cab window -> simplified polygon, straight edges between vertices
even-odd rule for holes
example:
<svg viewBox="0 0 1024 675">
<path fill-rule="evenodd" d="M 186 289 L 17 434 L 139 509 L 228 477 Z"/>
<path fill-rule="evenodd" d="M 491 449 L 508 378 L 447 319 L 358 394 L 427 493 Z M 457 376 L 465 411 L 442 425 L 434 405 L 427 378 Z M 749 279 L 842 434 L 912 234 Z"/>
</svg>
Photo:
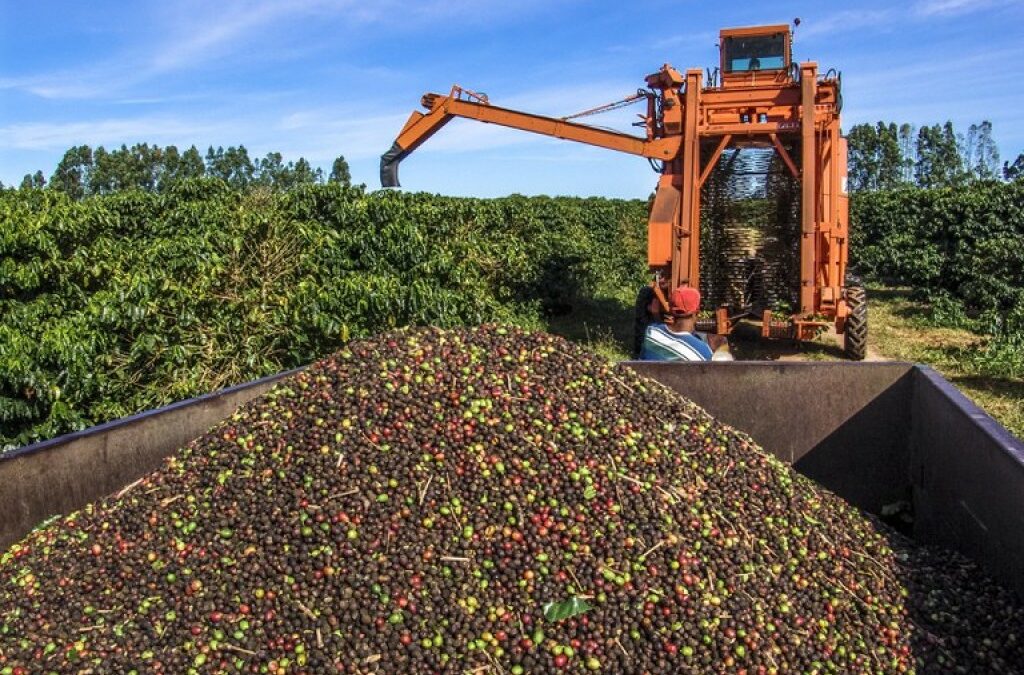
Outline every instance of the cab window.
<svg viewBox="0 0 1024 675">
<path fill-rule="evenodd" d="M 725 64 L 726 72 L 741 72 L 782 69 L 786 67 L 785 60 L 785 45 L 784 34 L 780 33 L 773 35 L 766 35 L 746 37 L 730 37 L 725 39 Z"/>
</svg>

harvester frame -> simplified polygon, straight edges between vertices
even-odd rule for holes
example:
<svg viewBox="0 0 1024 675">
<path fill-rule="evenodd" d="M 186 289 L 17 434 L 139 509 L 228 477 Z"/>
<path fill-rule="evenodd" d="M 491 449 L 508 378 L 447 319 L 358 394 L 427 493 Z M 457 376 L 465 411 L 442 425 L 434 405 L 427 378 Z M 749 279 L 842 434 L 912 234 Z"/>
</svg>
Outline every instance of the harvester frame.
<svg viewBox="0 0 1024 675">
<path fill-rule="evenodd" d="M 843 336 L 847 356 L 858 361 L 866 356 L 867 315 L 864 290 L 846 285 L 848 246 L 847 146 L 840 128 L 841 76 L 833 69 L 821 76 L 816 62 L 792 62 L 792 36 L 787 24 L 721 30 L 720 35 L 720 64 L 705 83 L 701 69 L 690 69 L 684 74 L 667 64 L 646 79 L 647 87 L 620 101 L 561 119 L 492 106 L 486 96 L 454 86 L 448 95 L 427 93 L 421 102 L 428 112 L 413 112 L 390 150 L 381 157 L 381 180 L 383 187 L 398 187 L 397 164 L 453 118 L 462 117 L 624 152 L 661 162 L 659 179 L 648 221 L 648 264 L 654 278 L 650 287 L 666 314 L 668 291 L 680 285 L 700 286 L 701 191 L 726 149 L 773 148 L 800 187 L 799 276 L 796 312 L 776 319 L 768 308 L 759 317 L 762 336 L 808 341 L 830 325 Z M 645 137 L 589 126 L 571 120 L 645 98 L 648 109 L 641 122 Z M 725 336 L 750 312 L 731 312 L 731 307 L 719 306 L 711 323 L 714 331 Z M 792 155 L 786 147 L 799 148 Z"/>
</svg>

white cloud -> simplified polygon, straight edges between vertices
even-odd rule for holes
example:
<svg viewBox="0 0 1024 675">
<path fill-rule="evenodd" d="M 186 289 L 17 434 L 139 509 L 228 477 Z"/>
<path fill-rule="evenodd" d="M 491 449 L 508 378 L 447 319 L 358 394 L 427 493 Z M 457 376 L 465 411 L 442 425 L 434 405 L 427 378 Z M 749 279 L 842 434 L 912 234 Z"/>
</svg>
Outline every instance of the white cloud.
<svg viewBox="0 0 1024 675">
<path fill-rule="evenodd" d="M 227 2 L 175 5 L 176 17 L 170 21 L 170 38 L 157 45 L 155 52 L 146 66 L 147 74 L 154 75 L 187 67 L 204 62 L 210 57 L 219 55 L 234 46 L 251 43 L 261 28 L 279 26 L 282 22 L 320 11 L 327 5 L 333 5 L 339 10 L 351 10 L 354 3 L 349 0 L 338 0 L 329 3 L 322 0 L 236 0 Z"/>
<path fill-rule="evenodd" d="M 880 96 L 890 96 L 892 92 L 905 92 L 915 87 L 949 99 L 948 91 L 936 89 L 934 75 L 963 76 L 966 85 L 976 87 L 981 84 L 981 77 L 989 77 L 993 86 L 1004 80 L 1004 73 L 983 67 L 993 63 L 1017 63 L 1024 55 L 1024 47 L 1018 46 L 1013 48 L 993 49 L 959 54 L 956 59 L 930 60 L 893 65 L 889 64 L 877 70 L 855 70 L 844 76 L 844 86 L 861 86 L 867 91 L 876 93 Z"/>
<path fill-rule="evenodd" d="M 805 19 L 795 31 L 795 38 L 798 43 L 802 40 L 847 35 L 859 29 L 872 28 L 879 30 L 892 30 L 898 28 L 901 22 L 935 20 L 1015 4 L 1021 4 L 1022 0 L 920 0 L 909 8 L 861 9 L 844 10 L 820 17 L 811 16 Z"/>
<path fill-rule="evenodd" d="M 315 163 L 329 162 L 340 153 L 351 159 L 378 158 L 393 142 L 412 110 L 419 109 L 418 100 L 410 100 L 408 107 L 392 103 L 383 113 L 378 109 L 345 105 L 290 110 L 271 120 L 258 113 L 241 114 L 235 109 L 209 110 L 200 117 L 151 115 L 106 118 L 92 121 L 19 123 L 0 127 L 0 150 L 62 150 L 76 144 L 103 145 L 140 142 L 203 146 L 209 142 L 230 144 L 244 141 L 254 158 L 274 149 L 287 157 L 302 156 Z M 473 153 L 509 147 L 535 148 L 540 153 L 559 152 L 558 148 L 574 145 L 561 140 L 469 120 L 456 119 L 418 150 L 417 154 Z M 545 115 L 557 116 L 575 112 L 567 108 L 567 102 L 578 102 L 580 108 L 590 107 L 630 93 L 630 87 L 622 83 L 587 83 L 566 87 L 551 87 L 521 91 L 492 99 L 495 105 Z M 606 115 L 584 119 L 588 123 L 617 127 L 624 132 L 638 134 L 627 125 L 644 106 L 640 105 Z"/>
<path fill-rule="evenodd" d="M 329 162 L 340 154 L 349 159 L 361 159 L 378 157 L 390 147 L 407 118 L 407 114 L 369 115 L 360 116 L 349 111 L 331 110 L 318 110 L 288 114 L 269 129 L 248 129 L 249 138 L 259 138 L 254 144 L 269 150 L 277 150 L 287 157 L 304 157 L 313 162 Z"/>
<path fill-rule="evenodd" d="M 76 144 L 103 145 L 119 145 L 123 143 L 131 144 L 135 142 L 173 142 L 181 139 L 194 138 L 198 135 L 208 136 L 225 131 L 231 127 L 162 117 L 110 119 L 86 122 L 50 123 L 20 123 L 0 127 L 0 148 L 27 150 L 62 150 Z"/>
<path fill-rule="evenodd" d="M 81 67 L 0 79 L 0 89 L 16 89 L 49 99 L 91 99 L 130 92 L 132 87 L 168 74 L 208 65 L 215 60 L 226 60 L 244 52 L 247 59 L 278 59 L 329 46 L 325 43 L 306 43 L 288 32 L 305 21 L 330 26 L 336 30 L 331 45 L 375 34 L 367 26 L 388 26 L 390 35 L 456 19 L 462 24 L 496 21 L 546 8 L 550 3 L 539 0 L 522 0 L 514 4 L 498 0 L 384 0 L 368 3 L 351 0 L 222 0 L 213 3 L 202 0 L 191 0 L 166 4 L 162 11 L 139 27 L 137 43 L 124 45 L 113 55 Z"/>
<path fill-rule="evenodd" d="M 914 11 L 919 15 L 925 17 L 941 17 L 965 14 L 987 9 L 1014 4 L 1019 4 L 1020 0 L 921 0 L 915 4 Z"/>
<path fill-rule="evenodd" d="M 870 69 L 851 69 L 848 76 L 844 76 L 844 97 L 846 104 L 843 114 L 846 129 L 857 123 L 873 123 L 880 120 L 928 125 L 951 120 L 959 131 L 965 131 L 969 125 L 987 119 L 995 124 L 995 136 L 1004 154 L 1015 157 L 1021 145 L 1018 92 L 1005 88 L 1005 73 L 985 67 L 993 63 L 1017 63 L 1024 55 L 1024 47 L 992 49 L 962 54 L 955 59 L 943 59 L 902 64 L 897 66 L 877 65 Z M 956 96 L 951 96 L 948 87 L 940 85 L 951 81 L 960 82 Z"/>
<path fill-rule="evenodd" d="M 894 15 L 892 10 L 886 9 L 882 10 L 845 10 L 817 19 L 811 18 L 802 22 L 795 30 L 795 39 L 798 44 L 800 40 L 823 36 L 833 36 L 843 33 L 848 33 L 855 29 L 871 26 L 884 26 Z"/>
<path fill-rule="evenodd" d="M 23 91 L 45 99 L 86 99 L 95 97 L 99 92 L 111 92 L 119 90 L 125 85 L 138 80 L 120 68 L 90 68 L 76 71 L 58 71 L 40 75 L 4 78 L 0 79 L 0 90 L 6 89 Z"/>
<path fill-rule="evenodd" d="M 694 45 L 707 46 L 714 46 L 718 41 L 718 33 L 714 31 L 700 31 L 674 35 L 669 37 L 657 39 L 650 43 L 649 47 L 658 50 L 663 50 L 674 47 Z"/>
</svg>

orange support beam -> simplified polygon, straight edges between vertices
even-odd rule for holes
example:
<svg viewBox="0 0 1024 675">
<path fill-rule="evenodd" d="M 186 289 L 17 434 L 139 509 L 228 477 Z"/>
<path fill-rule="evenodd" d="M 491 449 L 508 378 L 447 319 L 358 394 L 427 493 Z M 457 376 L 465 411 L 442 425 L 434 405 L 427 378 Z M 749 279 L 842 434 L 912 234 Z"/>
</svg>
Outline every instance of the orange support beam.
<svg viewBox="0 0 1024 675">
<path fill-rule="evenodd" d="M 684 114 L 682 136 L 682 198 L 679 221 L 673 239 L 671 288 L 684 284 L 699 289 L 700 193 L 700 138 L 698 132 L 702 82 L 702 70 L 691 69 L 686 72 Z"/>
<path fill-rule="evenodd" d="M 801 103 L 801 138 L 802 142 L 801 155 L 802 160 L 801 169 L 802 190 L 801 195 L 801 221 L 799 313 L 805 317 L 815 312 L 815 264 L 817 252 L 817 200 L 818 196 L 816 132 L 815 125 L 815 97 L 817 86 L 817 65 L 812 63 L 804 63 L 800 65 Z"/>
<path fill-rule="evenodd" d="M 699 186 L 702 188 L 718 161 L 722 153 L 732 139 L 732 135 L 724 135 L 709 160 L 700 177 Z"/>
<path fill-rule="evenodd" d="M 779 139 L 777 134 L 773 133 L 770 134 L 770 138 L 776 150 L 777 151 L 793 177 L 798 180 L 800 179 L 800 173 L 792 159 Z"/>
</svg>

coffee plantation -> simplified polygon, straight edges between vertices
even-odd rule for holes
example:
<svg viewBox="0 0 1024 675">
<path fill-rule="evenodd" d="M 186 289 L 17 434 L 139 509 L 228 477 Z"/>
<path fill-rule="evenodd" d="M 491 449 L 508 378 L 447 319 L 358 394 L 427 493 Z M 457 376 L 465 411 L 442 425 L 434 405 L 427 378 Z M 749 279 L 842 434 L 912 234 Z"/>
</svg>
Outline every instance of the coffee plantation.
<svg viewBox="0 0 1024 675">
<path fill-rule="evenodd" d="M 14 447 L 308 363 L 339 348 L 346 340 L 405 325 L 466 326 L 494 320 L 541 328 L 546 314 L 563 311 L 581 298 L 613 298 L 626 316 L 631 312 L 631 295 L 645 280 L 646 202 L 636 201 L 511 196 L 503 199 L 462 199 L 423 194 L 372 193 L 336 184 L 303 186 L 292 190 L 237 190 L 216 179 L 182 181 L 160 193 L 127 191 L 73 200 L 57 190 L 0 190 L 0 417 L 0 448 Z M 868 192 L 853 194 L 851 256 L 866 279 L 891 280 L 984 314 L 975 327 L 997 336 L 986 349 L 973 356 L 985 374 L 1019 376 L 1022 365 L 1024 213 L 1024 183 L 978 183 L 965 188 Z"/>
</svg>

